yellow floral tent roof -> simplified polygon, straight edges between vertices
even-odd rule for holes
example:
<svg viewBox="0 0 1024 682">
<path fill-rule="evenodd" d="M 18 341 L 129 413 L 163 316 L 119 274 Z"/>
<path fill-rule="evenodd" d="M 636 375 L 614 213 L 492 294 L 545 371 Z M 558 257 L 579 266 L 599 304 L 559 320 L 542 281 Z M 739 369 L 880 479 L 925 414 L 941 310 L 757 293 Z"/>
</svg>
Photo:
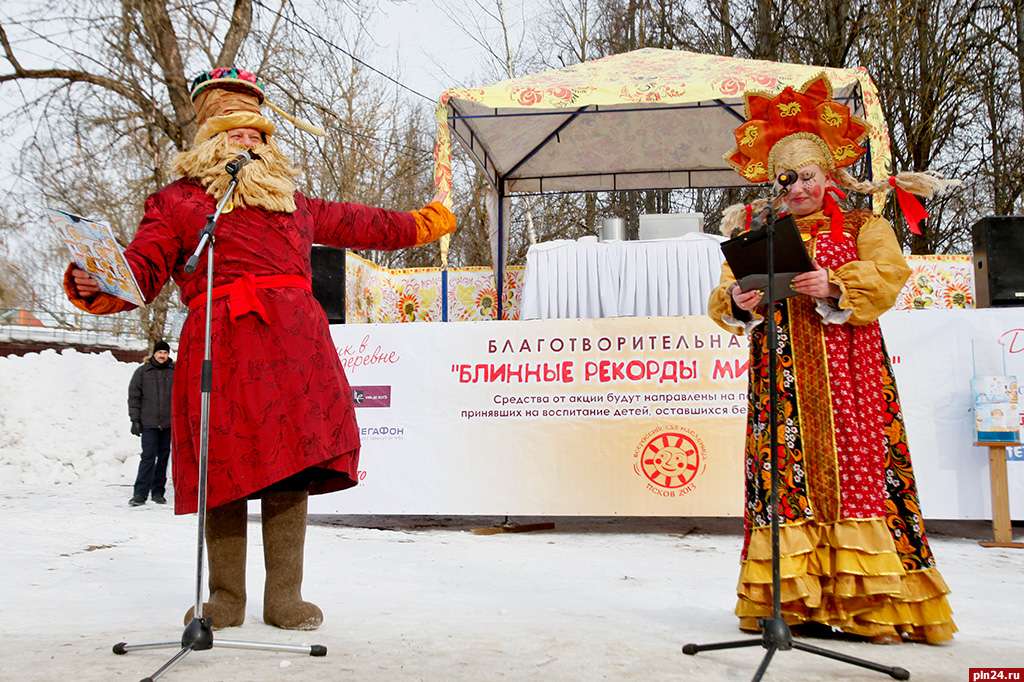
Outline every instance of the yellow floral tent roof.
<svg viewBox="0 0 1024 682">
<path fill-rule="evenodd" d="M 789 85 L 799 86 L 822 71 L 830 78 L 836 96 L 871 125 L 870 143 L 872 172 L 876 177 L 886 174 L 890 158 L 889 139 L 874 83 L 863 68 L 839 69 L 734 58 L 672 50 L 647 48 L 477 88 L 449 89 L 442 94 L 436 113 L 438 126 L 435 150 L 435 184 L 441 189 L 451 188 L 451 136 L 457 137 L 495 186 L 504 178 L 506 195 L 521 192 L 576 191 L 739 186 L 747 184 L 722 158 L 734 144 L 733 129 L 743 121 L 743 94 L 747 89 L 775 93 Z"/>
</svg>

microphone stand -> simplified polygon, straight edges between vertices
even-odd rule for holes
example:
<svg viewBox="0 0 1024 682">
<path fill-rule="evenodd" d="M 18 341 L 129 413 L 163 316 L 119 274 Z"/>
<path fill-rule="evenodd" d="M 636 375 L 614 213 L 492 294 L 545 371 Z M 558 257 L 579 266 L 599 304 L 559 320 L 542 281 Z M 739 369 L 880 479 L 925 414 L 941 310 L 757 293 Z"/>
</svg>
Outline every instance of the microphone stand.
<svg viewBox="0 0 1024 682">
<path fill-rule="evenodd" d="M 682 653 L 693 656 L 702 651 L 707 651 L 762 646 L 766 651 L 751 681 L 760 682 L 776 652 L 795 649 L 886 674 L 897 680 L 909 680 L 910 672 L 903 668 L 884 665 L 795 640 L 781 613 L 781 584 L 778 494 L 779 483 L 778 448 L 778 395 L 776 368 L 777 348 L 777 327 L 775 319 L 775 288 L 774 233 L 777 216 L 774 203 L 788 192 L 788 188 L 796 179 L 796 175 L 790 171 L 779 176 L 780 193 L 767 207 L 763 228 L 766 239 L 767 298 L 765 313 L 769 371 L 769 390 L 770 474 L 771 488 L 770 497 L 772 565 L 772 617 L 759 620 L 763 637 L 706 644 L 687 643 L 682 648 Z"/>
<path fill-rule="evenodd" d="M 201 252 L 206 248 L 206 287 L 204 353 L 201 376 L 201 420 L 197 515 L 197 534 L 195 604 L 192 619 L 183 632 L 180 641 L 134 644 L 119 642 L 113 646 L 113 654 L 123 655 L 133 651 L 161 649 L 180 649 L 168 661 L 149 677 L 142 678 L 141 682 L 154 682 L 191 652 L 212 649 L 215 645 L 211 620 L 203 617 L 204 543 L 206 515 L 208 455 L 209 451 L 209 411 L 212 388 L 212 368 L 211 345 L 215 229 L 218 221 L 232 197 L 238 183 L 238 173 L 244 165 L 232 161 L 225 168 L 232 178 L 224 194 L 218 202 L 214 213 L 208 216 L 197 246 L 184 268 L 187 273 L 195 272 Z M 314 656 L 326 656 L 327 648 L 321 645 L 297 645 L 225 640 L 217 640 L 216 646 L 227 648 L 298 653 Z"/>
</svg>

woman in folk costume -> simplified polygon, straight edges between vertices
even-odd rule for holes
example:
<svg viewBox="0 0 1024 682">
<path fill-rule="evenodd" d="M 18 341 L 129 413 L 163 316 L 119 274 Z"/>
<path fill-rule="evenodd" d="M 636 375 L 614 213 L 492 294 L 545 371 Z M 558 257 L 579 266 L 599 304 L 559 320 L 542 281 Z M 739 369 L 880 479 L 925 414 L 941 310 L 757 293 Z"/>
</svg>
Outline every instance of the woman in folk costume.
<svg viewBox="0 0 1024 682">
<path fill-rule="evenodd" d="M 206 535 L 208 547 L 210 600 L 203 610 L 215 628 L 240 625 L 245 618 L 246 499 L 261 497 L 266 577 L 263 616 L 265 623 L 288 629 L 314 629 L 322 623 L 322 610 L 300 597 L 308 495 L 338 491 L 356 485 L 360 443 L 350 391 L 322 309 L 312 295 L 310 254 L 312 243 L 359 249 L 395 249 L 427 243 L 455 230 L 455 216 L 437 201 L 410 213 L 310 198 L 296 190 L 295 170 L 273 140 L 275 126 L 259 113 L 265 99 L 263 87 L 249 71 L 219 68 L 195 78 L 191 91 L 198 127 L 193 147 L 177 156 L 174 165 L 181 178 L 146 199 L 144 218 L 125 255 L 148 302 L 173 278 L 190 313 L 181 332 L 177 381 L 173 388 L 173 472 L 176 514 L 196 512 L 206 273 L 206 257 L 192 275 L 184 272 L 184 264 L 197 246 L 199 233 L 230 180 L 224 164 L 249 147 L 260 157 L 242 169 L 230 209 L 221 216 L 216 234 L 212 320 L 213 358 Z M 76 306 L 91 313 L 110 314 L 134 307 L 124 301 L 96 291 L 95 280 L 70 265 L 65 276 L 66 293 Z"/>
<path fill-rule="evenodd" d="M 936 566 L 926 538 L 896 384 L 877 318 L 892 306 L 910 272 L 889 222 L 869 211 L 844 211 L 835 198 L 846 198 L 840 187 L 868 194 L 895 187 L 902 207 L 917 206 L 913 229 L 924 210 L 910 193 L 928 197 L 954 183 L 931 173 L 903 173 L 876 183 L 855 180 L 845 169 L 866 153 L 867 124 L 833 99 L 831 85 L 823 74 L 797 90 L 787 86 L 779 95 L 746 94 L 747 121 L 735 130 L 736 147 L 725 159 L 751 182 L 768 182 L 784 170 L 797 171 L 797 179 L 783 199 L 815 261 L 816 271 L 799 275 L 791 283 L 797 294 L 772 306 L 777 324 L 778 450 L 781 486 L 779 493 L 782 613 L 789 624 L 822 624 L 881 643 L 898 643 L 904 638 L 935 643 L 950 639 L 956 630 L 946 595 L 949 591 Z M 724 264 L 720 284 L 710 295 L 709 314 L 723 329 L 748 335 L 751 355 L 745 466 L 745 530 L 736 611 L 742 630 L 759 630 L 758 619 L 772 615 L 770 514 L 768 350 L 761 291 L 741 292 L 728 266 Z M 722 232 L 750 227 L 750 220 L 765 204 L 727 208 Z"/>
</svg>

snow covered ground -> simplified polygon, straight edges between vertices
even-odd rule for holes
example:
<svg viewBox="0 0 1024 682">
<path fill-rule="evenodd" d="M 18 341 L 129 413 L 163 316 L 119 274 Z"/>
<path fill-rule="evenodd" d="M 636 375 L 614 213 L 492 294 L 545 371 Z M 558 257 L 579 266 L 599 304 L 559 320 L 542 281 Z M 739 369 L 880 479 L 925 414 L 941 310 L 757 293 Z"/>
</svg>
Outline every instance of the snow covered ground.
<svg viewBox="0 0 1024 682">
<path fill-rule="evenodd" d="M 257 517 L 250 522 L 247 624 L 217 633 L 225 639 L 325 644 L 330 652 L 326 658 L 226 649 L 192 653 L 163 679 L 170 680 L 749 680 L 762 654 L 757 648 L 683 656 L 680 644 L 741 638 L 732 613 L 740 538 L 736 521 L 677 519 L 559 519 L 555 531 L 478 537 L 466 529 L 486 521 L 318 517 L 308 533 L 305 596 L 323 607 L 327 621 L 317 633 L 282 632 L 261 623 L 262 550 Z M 174 517 L 169 506 L 127 507 L 139 443 L 128 434 L 123 394 L 133 367 L 104 356 L 48 354 L 0 359 L 0 536 L 2 540 L 0 680 L 136 680 L 154 672 L 173 652 L 149 651 L 115 657 L 109 648 L 117 642 L 139 643 L 180 639 L 182 614 L 194 598 L 195 517 Z M 951 599 L 961 631 L 953 643 L 939 648 L 913 644 L 883 647 L 844 641 L 807 641 L 911 670 L 914 680 L 966 681 L 968 667 L 1024 666 L 1020 621 L 1024 580 L 1024 551 L 979 548 L 975 540 L 936 530 L 984 533 L 984 524 L 932 524 L 932 545 L 953 592 Z M 766 679 L 793 681 L 869 681 L 887 677 L 798 652 L 778 653 Z"/>
</svg>

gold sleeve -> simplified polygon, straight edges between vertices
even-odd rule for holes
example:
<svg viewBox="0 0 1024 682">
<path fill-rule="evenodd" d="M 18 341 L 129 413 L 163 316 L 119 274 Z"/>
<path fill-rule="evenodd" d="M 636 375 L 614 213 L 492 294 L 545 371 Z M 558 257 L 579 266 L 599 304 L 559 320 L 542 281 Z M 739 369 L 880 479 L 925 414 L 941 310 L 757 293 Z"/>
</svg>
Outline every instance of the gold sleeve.
<svg viewBox="0 0 1024 682">
<path fill-rule="evenodd" d="M 760 319 L 761 315 L 738 310 L 734 308 L 730 289 L 736 280 L 727 263 L 723 261 L 719 285 L 713 289 L 709 297 L 708 306 L 708 316 L 717 324 L 728 332 L 741 335 L 745 334 L 747 321 Z"/>
<path fill-rule="evenodd" d="M 860 230 L 857 239 L 858 260 L 850 262 L 829 273 L 829 281 L 839 287 L 841 294 L 838 303 L 840 310 L 850 310 L 849 325 L 864 325 L 873 322 L 894 305 L 899 293 L 911 272 L 903 256 L 899 243 L 889 222 L 880 216 L 874 216 L 865 223 Z"/>
</svg>

